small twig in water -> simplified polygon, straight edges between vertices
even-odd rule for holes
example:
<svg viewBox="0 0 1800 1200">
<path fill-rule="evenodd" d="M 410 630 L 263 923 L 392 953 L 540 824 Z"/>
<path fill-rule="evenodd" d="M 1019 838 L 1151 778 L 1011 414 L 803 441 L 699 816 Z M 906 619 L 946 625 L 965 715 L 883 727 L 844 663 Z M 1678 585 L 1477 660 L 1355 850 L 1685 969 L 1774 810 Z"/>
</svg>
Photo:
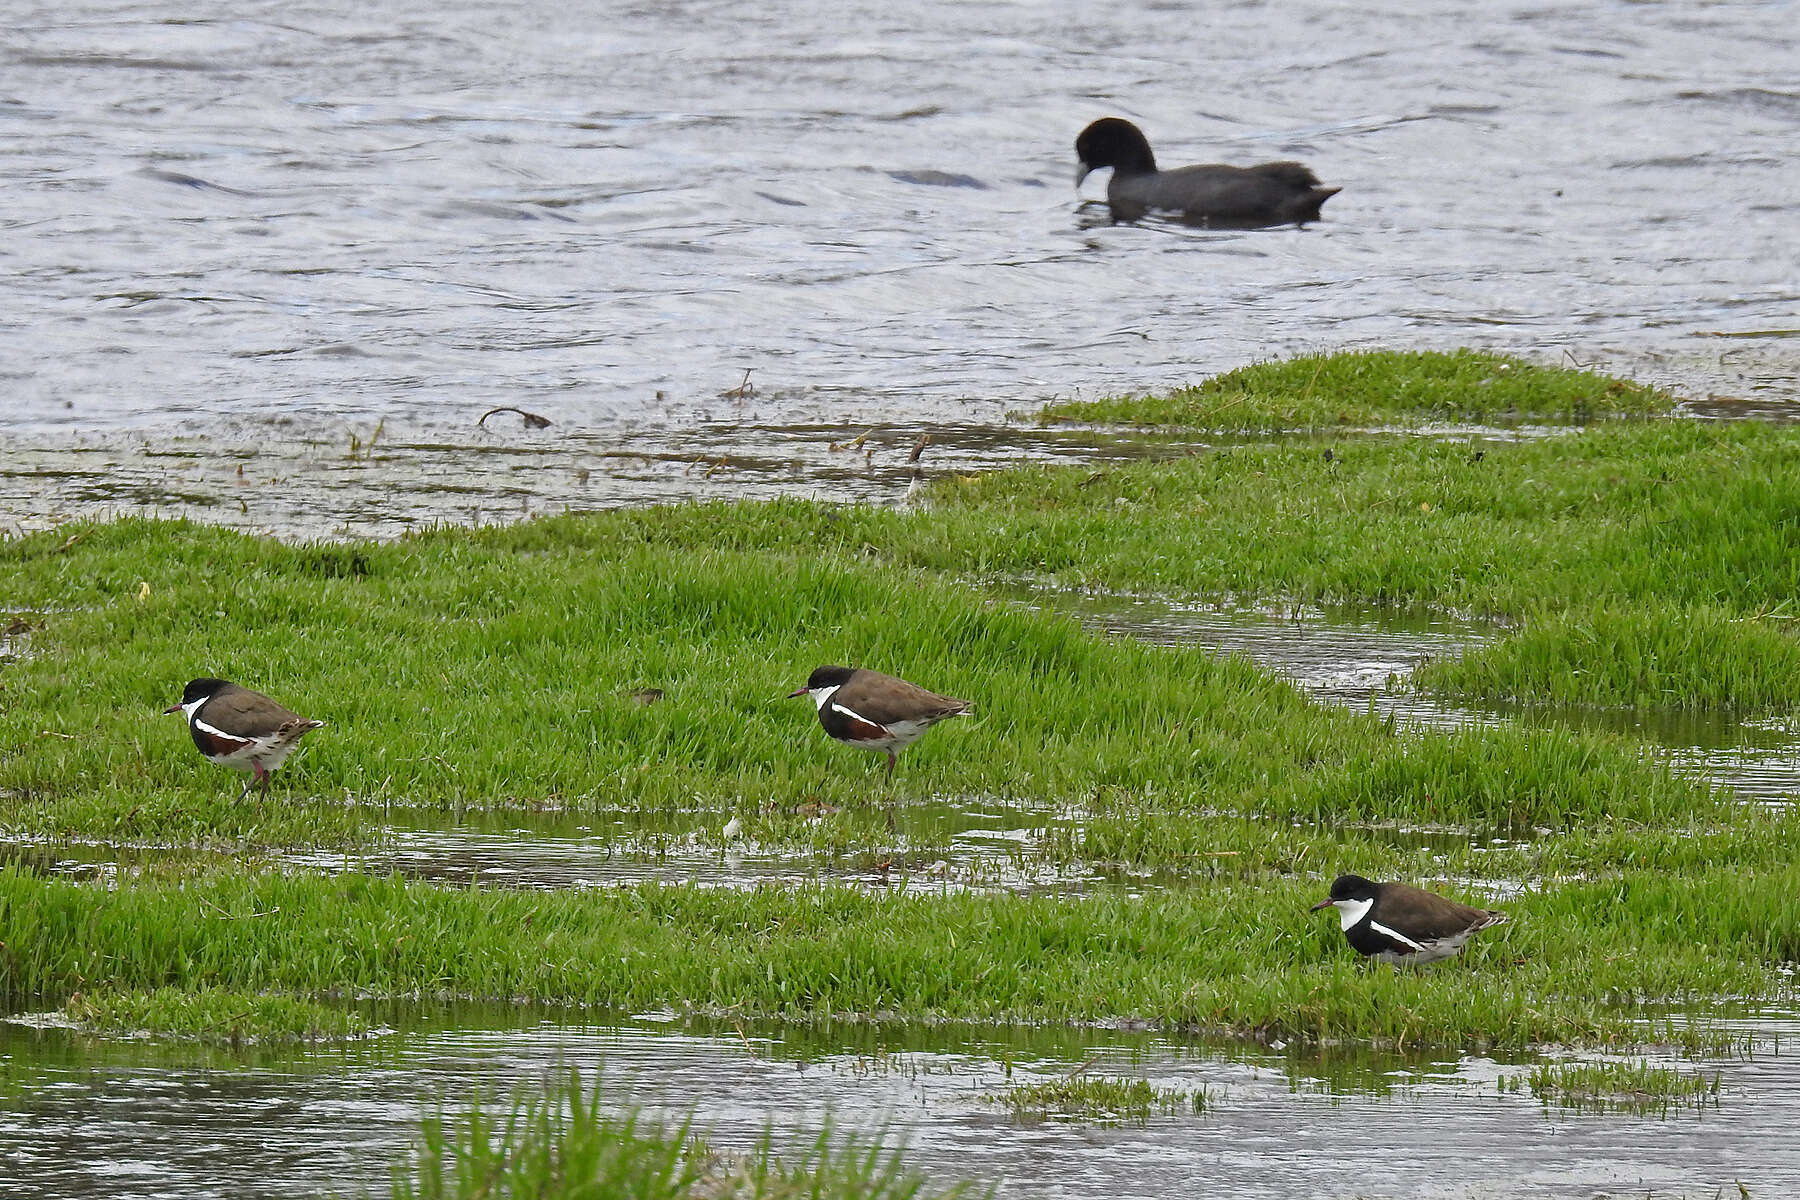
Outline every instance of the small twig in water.
<svg viewBox="0 0 1800 1200">
<path fill-rule="evenodd" d="M 1101 1055 L 1097 1052 L 1091 1056 L 1084 1062 L 1065 1074 L 1064 1079 L 1073 1079 L 1082 1074 L 1099 1061 Z"/>
<path fill-rule="evenodd" d="M 499 406 L 489 410 L 478 419 L 478 425 L 484 425 L 487 418 L 498 413 L 511 412 L 521 416 L 524 427 L 537 429 L 546 428 L 552 426 L 552 421 L 540 415 L 523 410 L 513 406 Z"/>
<path fill-rule="evenodd" d="M 751 395 L 755 395 L 755 390 L 751 385 L 750 381 L 753 368 L 746 368 L 743 379 L 736 388 L 720 393 L 721 398 L 728 398 L 741 401 Z"/>
</svg>

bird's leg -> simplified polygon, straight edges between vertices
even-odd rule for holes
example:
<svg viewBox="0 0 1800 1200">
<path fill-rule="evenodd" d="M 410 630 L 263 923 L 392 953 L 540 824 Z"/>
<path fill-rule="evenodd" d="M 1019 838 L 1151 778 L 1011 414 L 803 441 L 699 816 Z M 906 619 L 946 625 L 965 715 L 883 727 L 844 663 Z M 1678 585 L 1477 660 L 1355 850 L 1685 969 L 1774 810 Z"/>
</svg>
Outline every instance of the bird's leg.
<svg viewBox="0 0 1800 1200">
<path fill-rule="evenodd" d="M 885 779 L 888 790 L 888 800 L 891 806 L 893 802 L 892 783 L 896 761 L 896 753 L 891 749 L 887 751 L 889 761 Z M 887 813 L 887 825 L 890 833 L 897 833 L 897 821 L 894 808 L 890 806 Z"/>
<path fill-rule="evenodd" d="M 269 792 L 270 773 L 258 761 L 252 760 L 255 782 L 260 784 L 261 798 L 266 800 Z"/>
</svg>

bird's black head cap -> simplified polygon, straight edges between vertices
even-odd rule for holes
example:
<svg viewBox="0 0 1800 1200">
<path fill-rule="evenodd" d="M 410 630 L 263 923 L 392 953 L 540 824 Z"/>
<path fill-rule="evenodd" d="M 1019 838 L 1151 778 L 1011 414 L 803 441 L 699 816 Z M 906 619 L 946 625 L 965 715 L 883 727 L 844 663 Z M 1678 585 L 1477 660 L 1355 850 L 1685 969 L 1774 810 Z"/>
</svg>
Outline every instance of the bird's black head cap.
<svg viewBox="0 0 1800 1200">
<path fill-rule="evenodd" d="M 193 679 L 187 684 L 183 695 L 182 704 L 184 705 L 208 698 L 229 685 L 229 681 L 217 678 L 206 677 Z"/>
<path fill-rule="evenodd" d="M 854 673 L 855 668 L 836 666 L 819 666 L 809 675 L 806 686 L 808 691 L 842 685 Z"/>
<path fill-rule="evenodd" d="M 1330 889 L 1329 898 L 1333 902 L 1349 900 L 1372 900 L 1377 893 L 1378 885 L 1365 877 L 1353 874 L 1342 874 L 1335 879 Z"/>
</svg>

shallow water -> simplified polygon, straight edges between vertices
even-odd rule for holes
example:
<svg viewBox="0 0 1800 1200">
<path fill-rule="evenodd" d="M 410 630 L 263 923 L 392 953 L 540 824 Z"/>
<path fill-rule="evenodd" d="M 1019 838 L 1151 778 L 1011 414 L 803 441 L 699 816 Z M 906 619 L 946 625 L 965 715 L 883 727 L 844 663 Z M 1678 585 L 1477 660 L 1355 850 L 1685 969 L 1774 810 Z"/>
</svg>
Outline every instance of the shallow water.
<svg viewBox="0 0 1800 1200">
<path fill-rule="evenodd" d="M 904 503 L 915 483 L 948 474 L 1031 464 L 1109 462 L 1183 453 L 1205 443 L 1087 429 L 936 423 L 852 427 L 721 422 L 671 430 L 608 432 L 528 429 L 518 428 L 445 432 L 442 441 L 396 441 L 388 427 L 370 444 L 374 426 L 345 431 L 334 441 L 260 437 L 253 422 L 238 422 L 228 437 L 99 434 L 75 440 L 26 436 L 0 459 L 0 532 L 30 531 L 77 518 L 135 513 L 182 516 L 291 540 L 392 537 L 432 524 L 489 525 L 556 513 L 695 499 L 764 499 L 799 495 L 844 502 Z"/>
<path fill-rule="evenodd" d="M 1759 802 L 1786 803 L 1800 795 L 1800 734 L 1789 720 L 1745 719 L 1730 713 L 1693 713 L 1511 705 L 1455 705 L 1408 689 L 1405 682 L 1421 663 L 1435 657 L 1454 656 L 1494 636 L 1494 628 L 1427 613 L 1412 614 L 1373 607 L 1302 608 L 1286 612 L 1189 604 L 1160 597 L 1019 586 L 1010 593 L 1021 604 L 1072 614 L 1092 628 L 1159 644 L 1205 646 L 1223 655 L 1237 654 L 1288 678 L 1321 699 L 1392 716 L 1399 722 L 1442 729 L 1506 719 L 1616 733 L 1645 741 L 1663 751 L 1675 765 Z"/>
<path fill-rule="evenodd" d="M 1740 1181 L 1756 1196 L 1787 1195 L 1800 1181 L 1800 1151 L 1788 1133 L 1800 1099 L 1790 1062 L 1768 1053 L 1710 1061 L 1649 1060 L 1723 1078 L 1718 1107 L 1669 1109 L 1666 1114 L 1575 1112 L 1496 1087 L 1527 1066 L 1492 1059 L 1349 1053 L 1338 1058 L 1111 1031 L 836 1026 L 823 1030 L 681 1021 L 653 1014 L 619 1022 L 559 1023 L 521 1012 L 461 1011 L 370 1043 L 306 1052 L 244 1055 L 92 1041 L 69 1032 L 0 1025 L 0 1182 L 45 1197 L 275 1197 L 382 1186 L 387 1162 L 411 1142 L 420 1113 L 483 1086 L 535 1085 L 566 1065 L 677 1114 L 692 1106 L 719 1148 L 748 1148 L 767 1123 L 803 1137 L 827 1119 L 910 1145 L 909 1159 L 941 1181 L 972 1175 L 999 1182 L 1001 1197 L 1319 1196 L 1585 1197 L 1620 1187 L 1641 1195 L 1707 1195 Z M 1009 1085 L 1062 1076 L 1085 1065 L 1093 1076 L 1146 1078 L 1160 1088 L 1207 1091 L 1207 1112 L 1113 1125 L 1090 1119 L 1018 1120 L 981 1099 Z M 1743 1016 L 1741 1026 L 1764 1039 L 1794 1037 L 1792 1018 Z"/>
<path fill-rule="evenodd" d="M 221 16 L 148 0 L 25 1 L 0 52 L 0 262 L 0 406 L 13 514 L 210 508 L 213 519 L 282 528 L 358 471 L 295 472 L 293 461 L 380 431 L 395 470 L 322 532 L 699 494 L 833 487 L 778 430 L 986 429 L 1042 399 L 1164 387 L 1266 356 L 1366 345 L 1477 345 L 1602 366 L 1768 411 L 1792 409 L 1800 360 L 1793 230 L 1800 222 L 1800 101 L 1790 69 L 1800 38 L 1786 3 L 1414 5 L 1352 10 L 1318 0 L 1209 9 L 1029 4 L 658 3 L 587 10 L 552 4 L 398 6 L 252 2 Z M 1107 112 L 1139 119 L 1166 162 L 1302 157 L 1342 191 L 1316 227 L 1240 233 L 1106 225 L 1072 190 L 1074 133 Z M 467 491 L 422 500 L 419 478 L 468 465 Z M 186 436 L 200 461 L 136 462 L 141 440 L 178 453 Z M 555 422 L 534 432 L 513 416 L 478 417 L 511 404 Z M 580 447 L 576 461 L 533 464 L 545 444 Z"/>
</svg>

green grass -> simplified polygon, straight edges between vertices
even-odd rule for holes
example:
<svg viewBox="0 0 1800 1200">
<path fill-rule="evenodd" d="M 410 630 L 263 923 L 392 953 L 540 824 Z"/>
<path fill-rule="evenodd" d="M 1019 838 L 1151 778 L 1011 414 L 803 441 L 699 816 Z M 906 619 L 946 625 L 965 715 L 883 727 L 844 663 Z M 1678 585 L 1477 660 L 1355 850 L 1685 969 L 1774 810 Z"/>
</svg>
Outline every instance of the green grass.
<svg viewBox="0 0 1800 1200">
<path fill-rule="evenodd" d="M 592 743 L 654 731 L 668 748 L 688 749 L 699 654 L 732 659 L 730 720 L 768 728 L 780 695 L 820 661 L 861 658 L 952 692 L 980 688 L 988 656 L 1006 650 L 1004 667 L 1057 677 L 1071 652 L 992 618 L 968 615 L 953 629 L 935 610 L 979 604 L 965 587 L 940 587 L 935 579 L 1038 578 L 1059 584 L 1260 603 L 1371 604 L 1497 620 L 1513 630 L 1456 665 L 1436 664 L 1421 679 L 1443 695 L 1621 706 L 1769 709 L 1800 692 L 1792 597 L 1800 593 L 1800 431 L 1763 424 L 1664 420 L 1602 424 L 1577 433 L 1505 443 L 1346 435 L 1326 460 L 1316 443 L 1279 442 L 1102 469 L 1024 469 L 940 481 L 924 514 L 797 502 L 685 506 L 548 520 L 484 532 L 444 531 L 396 546 L 281 547 L 194 529 L 129 522 L 68 537 L 62 531 L 0 545 L 0 569 L 14 610 L 34 613 L 29 646 L 56 651 L 66 670 L 101 670 L 120 640 L 166 639 L 151 662 L 134 645 L 123 654 L 142 680 L 130 701 L 160 707 L 201 664 L 258 682 L 338 723 L 380 716 L 335 682 L 378 653 L 389 694 L 424 704 L 451 693 L 463 701 L 451 714 L 433 710 L 433 740 L 389 726 L 363 774 L 326 778 L 357 797 L 416 793 L 426 765 L 474 773 L 448 782 L 472 802 L 503 798 L 516 777 L 509 764 L 469 764 L 453 752 L 510 704 L 508 677 L 530 667 L 546 682 L 514 712 L 559 720 Z M 538 768 L 521 781 L 524 797 L 631 786 L 637 766 L 539 738 Z M 55 759 L 53 742 L 82 728 L 7 729 Z M 315 734 L 290 770 L 319 757 L 330 730 Z M 552 749 L 578 781 L 546 781 Z M 645 707 L 630 692 L 662 687 L 664 700 Z M 931 760 L 947 729 L 907 756 Z M 6 668 L 25 677 L 42 672 L 30 656 Z M 137 762 L 122 762 L 113 775 L 137 780 Z M 1077 712 L 1052 712 L 1061 730 Z"/>
<path fill-rule="evenodd" d="M 38 802 L 73 796 L 182 794 L 184 806 L 235 794 L 236 781 L 197 757 L 178 718 L 156 718 L 188 676 L 218 670 L 328 722 L 276 777 L 282 792 L 437 804 L 627 802 L 642 810 L 702 802 L 750 807 L 769 797 L 851 804 L 887 797 L 877 759 L 832 744 L 805 702 L 782 699 L 821 661 L 869 662 L 981 702 L 983 718 L 938 729 L 903 758 L 900 792 L 958 787 L 995 793 L 1055 794 L 1087 780 L 1172 784 L 1184 771 L 1143 735 L 1159 715 L 1131 697 L 1128 681 L 1206 725 L 1224 742 L 1243 724 L 1233 708 L 1304 715 L 1301 697 L 1246 667 L 1092 641 L 1073 624 L 992 608 L 962 589 L 911 574 L 829 559 L 702 549 L 624 548 L 597 558 L 577 539 L 554 549 L 488 546 L 454 534 L 357 550 L 365 575 L 320 574 L 318 548 L 292 548 L 185 526 L 130 523 L 105 528 L 22 583 L 75 602 L 36 635 L 37 655 L 8 669 L 11 703 L 0 723 L 35 750 L 0 764 L 0 783 Z M 628 694 L 643 684 L 664 688 L 665 699 L 645 707 Z M 160 579 L 151 598 L 139 601 L 127 576 Z M 223 605 L 208 622 L 184 619 L 206 603 Z M 1022 688 L 1028 704 L 1008 704 L 1007 691 Z M 262 817 L 232 801 L 246 824 Z M 209 806 L 202 828 L 224 824 Z"/>
<path fill-rule="evenodd" d="M 162 988 L 124 992 L 101 990 L 75 993 L 64 1004 L 64 1015 L 80 1030 L 114 1036 L 141 1036 L 220 1043 L 233 1045 L 350 1040 L 368 1035 L 370 1026 L 359 1013 L 292 994 L 252 992 L 204 985 L 194 989 Z"/>
<path fill-rule="evenodd" d="M 1008 1109 L 1017 1118 L 1077 1117 L 1106 1123 L 1129 1122 L 1144 1123 L 1153 1115 L 1197 1114 L 1205 1111 L 1208 1102 L 1205 1090 L 1157 1088 L 1146 1080 L 1096 1077 L 1080 1075 L 1027 1084 L 1012 1085 L 999 1093 L 984 1095 L 986 1102 Z"/>
<path fill-rule="evenodd" d="M 1517 358 L 1473 350 L 1438 352 L 1376 350 L 1335 353 L 1253 364 L 1165 394 L 1053 404 L 1042 411 L 1041 419 L 1166 426 L 1217 431 L 1322 429 L 1430 420 L 1450 422 L 1571 421 L 1662 415 L 1674 409 L 1674 398 L 1654 388 L 1583 370 L 1536 365 Z"/>
<path fill-rule="evenodd" d="M 895 559 L 951 566 L 979 523 L 1003 527 L 1007 534 L 965 566 L 996 574 L 1046 575 L 1066 585 L 1266 603 L 1371 604 L 1507 622 L 1519 630 L 1473 653 L 1467 665 L 1434 667 L 1420 681 L 1445 695 L 1561 703 L 1745 709 L 1783 707 L 1800 689 L 1792 600 L 1800 589 L 1800 431 L 1763 425 L 1710 425 L 1682 422 L 1604 427 L 1537 441 L 1472 447 L 1449 441 L 1370 438 L 1342 444 L 1328 463 L 1314 447 L 1286 443 L 1094 473 L 1074 469 L 1022 470 L 959 481 L 942 488 L 944 528 L 924 547 L 901 535 Z"/>
<path fill-rule="evenodd" d="M 1187 458 L 1106 468 L 1027 468 L 954 479 L 942 486 L 934 522 L 893 518 L 888 538 L 878 516 L 849 534 L 905 562 L 1003 574 L 1047 574 L 1066 584 L 1158 593 L 1422 607 L 1494 618 L 1517 618 L 1577 599 L 1741 604 L 1747 611 L 1786 611 L 1800 573 L 1800 431 L 1768 425 L 1671 421 L 1601 427 L 1534 440 L 1483 443 L 1400 437 L 1359 437 L 1342 442 L 1329 462 L 1313 444 L 1285 442 L 1239 447 Z M 978 555 L 972 551 L 977 524 L 1006 530 Z"/>
<path fill-rule="evenodd" d="M 1327 461 L 1316 444 L 1281 441 L 1164 461 L 1085 468 L 1028 468 L 939 481 L 927 514 L 789 503 L 664 509 L 493 534 L 520 545 L 572 537 L 603 553 L 610 545 L 706 546 L 825 555 L 968 578 L 1039 579 L 1062 586 L 1271 604 L 1375 605 L 1489 620 L 1542 635 L 1509 651 L 1506 637 L 1482 654 L 1500 667 L 1468 682 L 1477 695 L 1503 694 L 1546 703 L 1570 696 L 1628 706 L 1651 694 L 1670 706 L 1752 708 L 1800 691 L 1790 640 L 1800 579 L 1800 430 L 1766 424 L 1666 421 L 1597 425 L 1580 432 L 1505 443 L 1369 435 L 1340 438 Z M 1464 683 L 1448 671 L 1434 677 L 1449 695 Z M 1653 658 L 1656 692 L 1647 694 L 1642 659 Z M 1613 657 L 1615 642 L 1638 657 Z"/>
<path fill-rule="evenodd" d="M 0 759 L 0 828 L 19 834 L 207 844 L 331 844 L 375 837 L 391 805 L 459 812 L 478 807 L 696 814 L 697 827 L 715 831 L 742 814 L 753 836 L 848 852 L 880 826 L 868 814 L 922 800 L 1058 806 L 1094 797 L 1093 858 L 1143 858 L 1201 812 L 1344 819 L 1376 815 L 1560 827 L 1605 816 L 1646 822 L 1715 811 L 1719 801 L 1616 739 L 1502 729 L 1410 737 L 1367 715 L 1319 705 L 1241 660 L 1093 637 L 1067 617 L 1021 611 L 917 570 L 861 561 L 846 554 L 645 543 L 646 524 L 667 533 L 705 515 L 721 539 L 823 510 L 774 504 L 762 508 L 676 509 L 541 522 L 499 533 L 442 533 L 395 545 L 295 547 L 180 523 L 126 522 L 96 528 L 66 552 L 55 537 L 0 545 L 16 591 L 49 611 L 27 657 L 5 668 L 0 739 L 31 750 Z M 821 661 L 872 664 L 977 703 L 977 718 L 944 726 L 907 751 L 891 786 L 879 759 L 830 742 L 806 702 L 782 699 Z M 197 755 L 178 716 L 159 716 L 192 674 L 232 676 L 326 722 L 277 774 L 269 802 L 237 802 L 238 779 Z M 647 706 L 629 693 L 648 684 L 665 693 Z"/>
<path fill-rule="evenodd" d="M 1167 1029 L 1316 1041 L 1340 1040 L 1469 1048 L 1567 1043 L 1634 1045 L 1650 1037 L 1643 1022 L 1698 997 L 1785 995 L 1782 967 L 1800 957 L 1800 868 L 1777 857 L 1751 874 L 1729 864 L 1680 873 L 1637 869 L 1566 883 L 1502 903 L 1513 921 L 1435 970 L 1399 973 L 1359 959 L 1328 916 L 1307 911 L 1324 894 L 1325 878 L 1214 879 L 1176 890 L 1063 897 L 965 893 L 893 894 L 829 886 L 736 891 L 650 885 L 585 893 L 500 892 L 353 876 L 287 875 L 140 877 L 113 890 L 0 871 L 0 927 L 9 930 L 0 983 L 14 1002 L 81 991 L 219 988 L 329 996 L 515 999 L 636 1011 L 662 1007 L 809 1022 L 860 1016 L 1012 1023 L 1142 1020 Z"/>
<path fill-rule="evenodd" d="M 1561 1107 L 1597 1111 L 1668 1109 L 1674 1106 L 1717 1107 L 1723 1079 L 1718 1072 L 1709 1075 L 1641 1062 L 1599 1062 L 1567 1061 L 1541 1065 L 1525 1076 L 1501 1080 L 1502 1091 L 1528 1087 L 1534 1096 Z"/>
<path fill-rule="evenodd" d="M 395 1171 L 392 1200 L 644 1200 L 927 1200 L 975 1194 L 969 1184 L 935 1187 L 906 1165 L 902 1155 L 825 1130 L 810 1144 L 784 1153 L 769 1133 L 747 1154 L 716 1153 L 689 1120 L 675 1123 L 651 1116 L 633 1104 L 612 1102 L 598 1085 L 588 1090 L 574 1073 L 538 1094 L 518 1092 L 503 1114 L 492 1103 L 476 1102 L 461 1114 L 428 1116 L 410 1161 Z"/>
<path fill-rule="evenodd" d="M 1641 709 L 1732 709 L 1781 711 L 1795 704 L 1794 682 L 1800 679 L 1800 641 L 1792 618 L 1775 619 L 1708 603 L 1672 608 L 1636 601 L 1585 606 L 1577 610 L 1541 614 L 1516 633 L 1454 658 L 1427 663 L 1415 674 L 1414 684 L 1424 690 L 1482 701 L 1517 701 L 1566 706 L 1624 706 Z"/>
</svg>

